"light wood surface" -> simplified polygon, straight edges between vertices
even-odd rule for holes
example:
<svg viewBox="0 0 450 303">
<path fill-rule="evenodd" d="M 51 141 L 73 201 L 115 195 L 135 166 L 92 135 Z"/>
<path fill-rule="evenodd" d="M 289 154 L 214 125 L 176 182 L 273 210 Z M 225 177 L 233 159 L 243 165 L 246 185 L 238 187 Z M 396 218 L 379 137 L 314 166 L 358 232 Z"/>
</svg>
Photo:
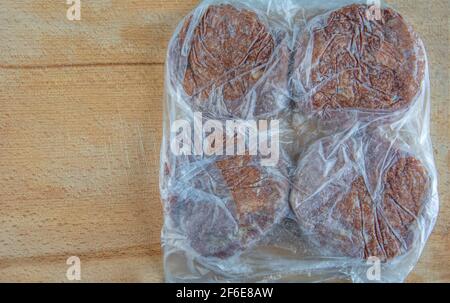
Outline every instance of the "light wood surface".
<svg viewBox="0 0 450 303">
<path fill-rule="evenodd" d="M 158 188 L 159 150 L 161 138 L 164 68 L 167 44 L 177 24 L 199 1 L 189 0 L 108 0 L 90 1 L 82 0 L 82 21 L 72 22 L 66 19 L 67 1 L 1 0 L 0 8 L 0 281 L 34 281 L 66 282 L 66 259 L 71 256 L 79 256 L 82 263 L 82 281 L 163 282 L 162 260 L 159 243 L 162 217 Z M 414 26 L 425 42 L 430 60 L 432 88 L 432 133 L 435 155 L 440 175 L 439 182 L 441 207 L 438 223 L 419 263 L 407 281 L 414 282 L 450 282 L 450 223 L 449 88 L 448 83 L 449 61 L 449 0 L 399 0 L 391 2 Z"/>
</svg>

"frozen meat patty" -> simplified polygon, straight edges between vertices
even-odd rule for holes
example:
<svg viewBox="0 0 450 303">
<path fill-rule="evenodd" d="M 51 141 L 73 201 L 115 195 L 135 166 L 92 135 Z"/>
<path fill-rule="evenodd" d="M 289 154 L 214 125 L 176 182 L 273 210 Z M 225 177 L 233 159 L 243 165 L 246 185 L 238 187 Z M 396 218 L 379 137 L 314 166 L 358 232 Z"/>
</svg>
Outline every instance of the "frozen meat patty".
<svg viewBox="0 0 450 303">
<path fill-rule="evenodd" d="M 420 160 L 385 141 L 371 138 L 353 137 L 342 141 L 327 138 L 314 144 L 300 161 L 295 174 L 290 201 L 304 234 L 327 256 L 342 256 L 365 259 L 374 256 L 386 261 L 407 253 L 414 244 L 415 238 L 418 234 L 417 220 L 428 198 L 430 188 L 429 175 Z"/>
<path fill-rule="evenodd" d="M 241 116 L 242 112 L 252 105 L 247 103 L 247 108 L 243 108 L 242 103 L 249 100 L 244 100 L 245 96 L 251 92 L 257 82 L 261 80 L 270 66 L 277 71 L 268 71 L 269 74 L 279 72 L 280 68 L 276 63 L 281 60 L 272 57 L 276 50 L 276 39 L 284 39 L 284 34 L 274 38 L 268 27 L 255 12 L 243 8 L 239 8 L 226 4 L 220 5 L 210 5 L 203 11 L 197 12 L 187 18 L 180 30 L 176 42 L 172 45 L 171 56 L 172 64 L 178 75 L 180 83 L 179 85 L 190 98 L 191 105 L 204 111 L 216 112 L 222 109 L 232 115 Z M 287 59 L 284 63 L 285 81 L 287 76 Z M 280 56 L 287 57 L 286 50 Z M 274 102 L 270 98 L 268 102 Z"/>
<path fill-rule="evenodd" d="M 176 166 L 171 178 L 176 180 L 168 199 L 169 212 L 177 230 L 184 236 L 191 247 L 198 253 L 206 257 L 214 257 L 225 258 L 234 255 L 238 250 L 245 249 L 264 235 L 281 218 L 286 214 L 289 208 L 288 197 L 289 185 L 286 167 L 282 164 L 278 167 L 264 167 L 260 165 L 258 157 L 246 155 L 244 156 L 226 156 L 210 159 L 181 163 Z"/>
<path fill-rule="evenodd" d="M 388 7 L 380 10 L 380 19 L 376 20 L 376 14 L 368 19 L 368 6 L 354 4 L 312 19 L 298 39 L 298 49 L 295 55 L 295 75 L 293 79 L 296 92 L 302 95 L 300 106 L 314 112 L 326 109 L 352 109 L 386 111 L 390 112 L 406 108 L 413 102 L 420 89 L 424 75 L 425 59 L 422 43 L 416 34 L 400 15 Z"/>
</svg>

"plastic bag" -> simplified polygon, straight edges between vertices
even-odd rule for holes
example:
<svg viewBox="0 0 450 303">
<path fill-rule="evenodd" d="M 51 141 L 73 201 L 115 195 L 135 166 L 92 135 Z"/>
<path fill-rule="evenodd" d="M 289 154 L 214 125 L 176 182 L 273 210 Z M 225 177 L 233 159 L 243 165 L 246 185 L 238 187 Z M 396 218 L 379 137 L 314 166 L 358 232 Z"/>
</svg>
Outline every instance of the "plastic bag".
<svg viewBox="0 0 450 303">
<path fill-rule="evenodd" d="M 313 282 L 334 280 L 399 282 L 404 280 L 416 263 L 434 226 L 438 211 L 437 178 L 429 133 L 430 105 L 430 88 L 425 50 L 419 37 L 398 13 L 377 1 L 336 1 L 332 2 L 295 0 L 285 1 L 256 0 L 217 1 L 203 2 L 179 24 L 170 43 L 166 64 L 165 111 L 160 176 L 160 189 L 164 210 L 164 226 L 162 232 L 165 274 L 167 282 Z"/>
</svg>

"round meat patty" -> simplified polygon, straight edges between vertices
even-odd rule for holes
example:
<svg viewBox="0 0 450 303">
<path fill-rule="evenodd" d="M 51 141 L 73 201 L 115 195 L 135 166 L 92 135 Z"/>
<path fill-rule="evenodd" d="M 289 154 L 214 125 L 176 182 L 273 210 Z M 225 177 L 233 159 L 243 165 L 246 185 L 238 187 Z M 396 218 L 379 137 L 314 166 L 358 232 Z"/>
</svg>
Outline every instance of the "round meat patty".
<svg viewBox="0 0 450 303">
<path fill-rule="evenodd" d="M 190 246 L 199 254 L 206 257 L 211 257 L 226 258 L 231 256 L 240 248 L 241 244 L 239 240 L 239 227 L 236 223 L 236 220 L 227 208 L 221 205 L 221 201 L 216 197 L 191 189 L 191 192 L 183 194 L 172 194 L 168 200 L 169 212 L 172 219 L 175 223 L 174 230 L 185 238 Z"/>
<path fill-rule="evenodd" d="M 276 50 L 276 39 L 283 39 L 282 33 L 275 38 L 271 33 L 267 25 L 262 22 L 256 13 L 249 10 L 228 5 L 210 5 L 199 14 L 195 13 L 186 19 L 171 52 L 170 58 L 177 73 L 181 73 L 176 76 L 180 81 L 184 91 L 189 96 L 191 105 L 204 112 L 223 111 L 229 114 L 242 117 L 242 112 L 249 108 L 243 108 L 244 97 L 253 89 L 256 83 L 262 79 L 269 65 L 274 66 L 276 62 L 283 61 L 285 65 L 284 70 L 279 68 L 269 73 L 285 72 L 284 81 L 287 81 L 287 61 L 272 56 L 277 52 L 281 52 L 279 57 L 288 57 L 285 49 Z"/>
<path fill-rule="evenodd" d="M 296 63 L 294 82 L 295 91 L 302 95 L 300 105 L 313 112 L 322 111 L 328 109 L 351 109 L 385 111 L 390 112 L 406 108 L 413 102 L 419 91 L 424 77 L 425 59 L 422 43 L 410 26 L 406 24 L 403 18 L 390 8 L 381 8 L 381 20 L 369 19 L 367 15 L 368 9 L 367 5 L 358 5 L 354 4 L 337 10 L 311 20 L 307 28 L 298 40 L 299 44 L 295 59 Z"/>
<path fill-rule="evenodd" d="M 272 227 L 289 209 L 288 197 L 289 185 L 286 167 L 262 167 L 259 163 L 258 157 L 246 155 L 244 156 L 226 156 L 202 160 L 190 163 L 186 162 L 177 166 L 171 177 L 174 181 L 171 187 L 168 200 L 168 211 L 175 225 L 175 229 L 181 234 L 185 235 L 188 242 L 193 249 L 202 256 L 209 257 L 227 258 L 248 247 L 269 231 Z"/>
<path fill-rule="evenodd" d="M 359 137 L 339 140 L 329 137 L 313 145 L 299 162 L 295 176 L 290 201 L 293 209 L 298 218 L 301 228 L 315 246 L 319 247 L 325 256 L 342 256 L 360 259 L 366 259 L 373 256 L 386 261 L 406 253 L 412 248 L 417 235 L 417 221 L 428 198 L 430 187 L 429 175 L 420 161 L 413 156 L 396 148 L 383 140 Z"/>
</svg>

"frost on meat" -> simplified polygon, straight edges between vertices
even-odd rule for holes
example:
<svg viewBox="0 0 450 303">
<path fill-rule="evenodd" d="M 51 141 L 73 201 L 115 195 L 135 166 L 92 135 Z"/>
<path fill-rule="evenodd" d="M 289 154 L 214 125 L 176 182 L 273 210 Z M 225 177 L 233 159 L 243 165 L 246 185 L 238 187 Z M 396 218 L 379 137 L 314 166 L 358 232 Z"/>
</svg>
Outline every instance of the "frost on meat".
<svg viewBox="0 0 450 303">
<path fill-rule="evenodd" d="M 239 9 L 229 5 L 210 5 L 200 17 L 196 25 L 192 27 L 193 17 L 188 17 L 179 35 L 178 50 L 180 53 L 186 41 L 188 48 L 186 67 L 181 82 L 186 94 L 192 98 L 191 103 L 204 105 L 213 93 L 216 99 L 222 99 L 225 107 L 232 114 L 239 114 L 241 104 L 245 96 L 263 76 L 267 64 L 271 58 L 275 48 L 275 40 L 265 24 L 263 24 L 255 13 L 245 9 Z"/>
<path fill-rule="evenodd" d="M 375 256 L 383 260 L 388 260 L 404 254 L 410 250 L 418 233 L 417 221 L 427 201 L 430 185 L 427 171 L 420 161 L 413 156 L 379 139 L 355 137 L 343 142 L 334 142 L 327 138 L 315 144 L 300 161 L 296 172 L 290 200 L 295 213 L 303 230 L 318 247 L 326 248 L 321 252 L 329 256 L 344 256 L 363 259 Z"/>
<path fill-rule="evenodd" d="M 400 15 L 389 8 L 381 9 L 381 20 L 368 20 L 366 15 L 367 5 L 351 5 L 312 20 L 310 24 L 299 40 L 297 56 L 297 73 L 305 103 L 314 111 L 325 109 L 335 109 L 339 108 L 394 111 L 408 107 L 414 100 L 419 91 L 424 74 L 425 61 L 422 43 L 417 36 Z"/>
</svg>

